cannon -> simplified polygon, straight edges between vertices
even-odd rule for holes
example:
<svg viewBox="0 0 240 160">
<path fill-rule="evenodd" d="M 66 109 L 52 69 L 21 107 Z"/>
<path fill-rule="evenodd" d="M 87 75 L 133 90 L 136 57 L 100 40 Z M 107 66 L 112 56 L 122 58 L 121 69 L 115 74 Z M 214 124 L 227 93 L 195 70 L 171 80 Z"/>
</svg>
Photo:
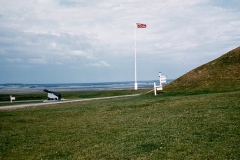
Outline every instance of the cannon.
<svg viewBox="0 0 240 160">
<path fill-rule="evenodd" d="M 46 89 L 42 90 L 47 93 L 48 93 L 47 98 L 47 100 L 61 100 L 61 94 L 56 92 L 50 91 Z"/>
</svg>

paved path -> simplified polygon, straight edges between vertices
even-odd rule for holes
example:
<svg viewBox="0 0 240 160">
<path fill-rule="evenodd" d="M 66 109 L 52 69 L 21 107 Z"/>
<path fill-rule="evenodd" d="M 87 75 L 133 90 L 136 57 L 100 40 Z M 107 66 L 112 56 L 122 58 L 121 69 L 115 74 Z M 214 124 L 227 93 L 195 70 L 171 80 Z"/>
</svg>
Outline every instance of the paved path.
<svg viewBox="0 0 240 160">
<path fill-rule="evenodd" d="M 31 107 L 37 107 L 41 106 L 54 104 L 67 103 L 75 102 L 86 101 L 98 100 L 107 99 L 120 98 L 125 97 L 129 97 L 138 96 L 141 94 L 133 94 L 131 95 L 127 95 L 117 96 L 105 97 L 95 98 L 81 99 L 67 100 L 61 101 L 49 102 L 51 101 L 47 102 L 36 103 L 26 104 L 17 105 L 5 106 L 0 106 L 0 110 L 10 110 L 22 108 Z"/>
</svg>

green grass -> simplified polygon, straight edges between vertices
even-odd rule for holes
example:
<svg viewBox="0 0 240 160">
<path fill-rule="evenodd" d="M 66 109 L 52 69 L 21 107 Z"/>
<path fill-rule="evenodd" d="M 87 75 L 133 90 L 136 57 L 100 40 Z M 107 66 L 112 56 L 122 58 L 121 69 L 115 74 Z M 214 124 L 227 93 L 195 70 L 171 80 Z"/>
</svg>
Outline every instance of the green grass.
<svg viewBox="0 0 240 160">
<path fill-rule="evenodd" d="M 235 91 L 239 91 L 240 89 L 240 47 L 237 47 L 237 48 L 229 52 L 214 60 L 196 68 L 183 75 L 165 86 L 165 90 L 167 90 L 171 92 L 180 92 L 184 93 L 189 92 L 218 92 Z"/>
<path fill-rule="evenodd" d="M 129 95 L 134 94 L 145 93 L 152 89 L 146 89 L 132 90 L 128 89 L 126 90 L 115 90 L 95 91 L 59 91 L 64 99 L 74 99 L 89 98 L 106 97 L 124 95 Z M 30 94 L 31 93 L 24 92 L 21 92 L 13 94 L 0 93 L 0 107 L 3 106 L 14 105 L 30 103 L 37 103 L 33 101 L 34 102 L 28 101 L 31 100 L 39 100 L 39 102 L 38 103 L 43 101 L 47 99 L 47 94 L 43 92 L 34 92 Z M 14 96 L 16 99 L 16 101 L 13 101 L 11 104 L 10 101 L 10 95 Z"/>
<path fill-rule="evenodd" d="M 0 111 L 0 159 L 240 159 L 240 151 L 239 147 L 240 141 L 240 91 L 233 92 L 191 95 L 168 95 L 162 94 L 155 97 L 153 93 L 149 94 L 145 94 L 138 97 L 133 97 L 103 100 L 73 103 L 45 106 L 38 108 L 30 108 L 8 111 Z"/>
<path fill-rule="evenodd" d="M 143 89 L 135 90 L 127 89 L 125 90 L 113 90 L 97 91 L 79 91 L 71 92 L 73 91 L 69 92 L 62 92 L 62 95 L 65 99 L 65 97 L 68 98 L 74 99 L 75 98 L 90 98 L 107 97 L 111 96 L 128 95 L 141 93 L 145 93 L 152 89 Z"/>
<path fill-rule="evenodd" d="M 29 94 L 30 93 L 23 93 L 25 92 L 21 93 L 9 94 L 4 93 L 0 93 L 0 102 L 9 101 L 10 101 L 10 95 L 13 95 L 11 96 L 16 97 L 17 102 L 18 101 L 27 100 L 40 100 L 45 99 L 47 98 L 47 94 L 45 93 L 38 92 Z"/>
</svg>

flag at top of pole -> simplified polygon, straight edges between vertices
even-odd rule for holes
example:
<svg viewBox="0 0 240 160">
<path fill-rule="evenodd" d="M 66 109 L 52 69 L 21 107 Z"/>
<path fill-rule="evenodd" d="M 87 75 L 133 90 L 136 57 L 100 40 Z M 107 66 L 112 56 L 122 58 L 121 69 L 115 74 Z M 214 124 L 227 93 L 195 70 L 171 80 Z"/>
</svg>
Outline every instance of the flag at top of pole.
<svg viewBox="0 0 240 160">
<path fill-rule="evenodd" d="M 148 26 L 146 24 L 138 23 L 137 24 L 137 28 L 146 28 Z"/>
<path fill-rule="evenodd" d="M 136 52 L 136 26 L 135 29 L 135 80 L 134 87 L 136 91 L 138 89 L 137 76 L 137 67 L 136 56 L 137 58 L 136 54 L 137 50 Z M 138 29 L 139 28 L 145 28 L 148 26 L 146 24 L 140 23 L 136 23 Z"/>
</svg>

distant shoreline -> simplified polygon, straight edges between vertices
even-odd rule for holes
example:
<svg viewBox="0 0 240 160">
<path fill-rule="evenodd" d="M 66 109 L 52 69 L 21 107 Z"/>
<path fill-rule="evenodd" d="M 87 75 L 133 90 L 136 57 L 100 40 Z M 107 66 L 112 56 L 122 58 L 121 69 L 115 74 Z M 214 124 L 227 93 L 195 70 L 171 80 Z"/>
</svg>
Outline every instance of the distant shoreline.
<svg viewBox="0 0 240 160">
<path fill-rule="evenodd" d="M 0 84 L 0 94 L 7 94 L 28 93 L 38 93 L 42 92 L 43 89 L 47 89 L 55 91 L 69 92 L 80 91 L 86 92 L 87 91 L 94 91 L 115 90 L 119 90 L 134 89 L 134 81 L 128 81 L 124 82 L 110 82 L 90 83 L 68 83 L 38 84 L 32 84 L 14 83 L 10 83 Z M 149 80 L 145 81 L 138 81 L 138 87 L 139 89 L 143 89 L 152 88 L 153 86 L 154 81 L 158 83 L 158 80 Z M 170 79 L 172 80 L 167 80 L 167 84 L 174 80 Z"/>
</svg>

